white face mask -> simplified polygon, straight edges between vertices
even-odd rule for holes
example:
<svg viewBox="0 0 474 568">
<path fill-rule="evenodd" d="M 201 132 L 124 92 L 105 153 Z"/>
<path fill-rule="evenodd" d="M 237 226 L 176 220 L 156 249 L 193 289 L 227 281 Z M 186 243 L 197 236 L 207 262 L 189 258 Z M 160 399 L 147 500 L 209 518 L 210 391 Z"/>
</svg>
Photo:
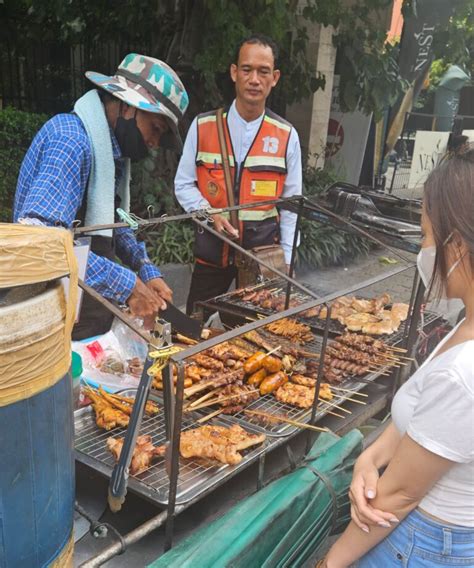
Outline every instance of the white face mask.
<svg viewBox="0 0 474 568">
<path fill-rule="evenodd" d="M 424 284 L 426 289 L 428 289 L 432 280 L 434 272 L 436 252 L 436 246 L 431 246 L 429 247 L 421 248 L 417 256 L 417 267 L 421 278 Z M 447 280 L 462 260 L 462 256 L 451 266 L 447 273 L 446 280 Z M 443 283 L 441 292 L 440 299 L 447 299 L 446 285 Z M 450 234 L 443 244 L 443 246 L 447 244 L 453 234 Z"/>
</svg>

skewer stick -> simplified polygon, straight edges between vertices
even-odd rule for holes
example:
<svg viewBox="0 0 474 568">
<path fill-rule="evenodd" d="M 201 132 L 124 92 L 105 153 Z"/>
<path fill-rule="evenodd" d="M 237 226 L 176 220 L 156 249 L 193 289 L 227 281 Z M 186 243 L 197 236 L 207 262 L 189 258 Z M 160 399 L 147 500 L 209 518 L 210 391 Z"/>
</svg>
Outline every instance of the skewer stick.
<svg viewBox="0 0 474 568">
<path fill-rule="evenodd" d="M 378 375 L 385 376 L 390 376 L 391 374 L 391 372 L 384 372 L 379 369 L 370 369 L 368 370 L 372 373 L 377 373 Z M 357 380 L 357 376 L 355 376 L 351 377 L 355 380 Z"/>
<path fill-rule="evenodd" d="M 345 416 L 341 414 L 328 410 L 327 411 L 326 413 L 334 416 L 340 418 L 345 418 Z"/>
<path fill-rule="evenodd" d="M 340 406 L 336 404 L 329 401 L 322 400 L 320 399 L 321 401 L 325 403 L 331 408 L 335 408 L 348 414 L 352 414 L 352 412 L 351 411 Z"/>
<path fill-rule="evenodd" d="M 365 401 L 361 401 L 361 400 L 350 397 L 346 397 L 345 399 L 344 397 L 344 401 L 348 401 L 356 403 L 362 405 L 367 405 L 367 402 Z"/>
<path fill-rule="evenodd" d="M 203 402 L 216 394 L 222 387 L 218 387 L 218 388 L 212 390 L 189 404 L 189 408 L 191 408 Z"/>
<path fill-rule="evenodd" d="M 326 432 L 330 431 L 326 428 L 323 428 L 301 422 L 276 415 L 271 414 L 259 411 L 249 410 L 245 410 L 244 412 L 252 415 L 261 416 L 267 418 L 271 421 L 277 421 L 282 422 L 302 428 L 309 429 L 315 431 L 322 432 Z"/>
<path fill-rule="evenodd" d="M 211 419 L 219 414 L 223 412 L 223 409 L 219 409 L 207 415 L 195 421 L 197 423 L 201 424 Z"/>
<path fill-rule="evenodd" d="M 244 392 L 224 397 L 218 397 L 212 400 L 210 400 L 189 410 L 196 410 L 204 408 L 229 400 L 237 398 L 241 398 L 247 394 L 260 393 L 255 389 L 253 390 Z"/>
<path fill-rule="evenodd" d="M 266 353 L 266 356 L 268 356 L 272 354 L 281 349 L 282 346 L 280 345 Z"/>
<path fill-rule="evenodd" d="M 184 389 L 184 398 L 188 398 L 193 395 L 196 394 L 201 391 L 214 386 L 214 381 L 209 381 L 211 382 L 200 383 L 187 388 L 188 389 Z"/>
<path fill-rule="evenodd" d="M 331 390 L 345 392 L 351 393 L 354 395 L 360 396 L 363 397 L 368 397 L 369 395 L 365 393 L 357 392 L 359 391 L 354 391 L 350 389 L 346 389 L 341 387 L 337 387 L 331 386 Z"/>
</svg>

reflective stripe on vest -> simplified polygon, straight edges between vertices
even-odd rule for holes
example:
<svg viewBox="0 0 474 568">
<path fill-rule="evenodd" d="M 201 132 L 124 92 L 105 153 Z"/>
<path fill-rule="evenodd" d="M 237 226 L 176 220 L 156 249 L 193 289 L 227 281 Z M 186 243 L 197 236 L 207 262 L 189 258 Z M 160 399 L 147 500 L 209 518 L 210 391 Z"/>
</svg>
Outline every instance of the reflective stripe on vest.
<svg viewBox="0 0 474 568">
<path fill-rule="evenodd" d="M 196 162 L 202 162 L 211 166 L 211 167 L 216 164 L 222 164 L 222 157 L 220 153 L 216 153 L 204 152 L 199 151 L 196 156 Z M 229 163 L 230 167 L 234 167 L 235 164 L 233 156 L 229 155 Z"/>
<path fill-rule="evenodd" d="M 262 155 L 256 156 L 249 156 L 245 161 L 244 167 L 275 167 L 279 168 L 284 171 L 286 171 L 286 159 L 282 157 L 274 157 Z"/>
<path fill-rule="evenodd" d="M 278 216 L 278 210 L 274 207 L 269 210 L 259 210 L 243 209 L 238 211 L 238 217 L 240 221 L 262 221 L 269 218 Z M 226 211 L 219 214 L 228 219 L 230 219 L 230 213 Z"/>
<path fill-rule="evenodd" d="M 267 115 L 264 118 L 265 121 L 276 126 L 281 129 L 285 130 L 288 132 L 292 131 L 291 130 L 291 126 L 280 121 Z"/>
</svg>

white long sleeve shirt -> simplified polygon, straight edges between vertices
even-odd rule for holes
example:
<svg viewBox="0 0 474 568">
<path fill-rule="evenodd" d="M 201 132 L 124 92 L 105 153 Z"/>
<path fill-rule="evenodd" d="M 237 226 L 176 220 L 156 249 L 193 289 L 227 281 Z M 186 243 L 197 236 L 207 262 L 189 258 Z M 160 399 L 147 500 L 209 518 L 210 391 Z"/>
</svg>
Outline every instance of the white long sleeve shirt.
<svg viewBox="0 0 474 568">
<path fill-rule="evenodd" d="M 210 207 L 210 205 L 200 192 L 197 183 L 196 161 L 197 143 L 197 119 L 195 118 L 190 127 L 185 141 L 182 155 L 175 178 L 175 194 L 178 201 L 183 208 L 187 212 Z M 237 166 L 240 167 L 248 152 L 254 140 L 263 118 L 264 114 L 252 121 L 247 122 L 239 115 L 234 100 L 228 112 L 227 121 Z M 283 190 L 282 198 L 302 194 L 302 176 L 301 151 L 298 134 L 292 127 L 287 150 L 287 174 Z M 290 264 L 296 221 L 296 214 L 282 209 L 280 213 L 280 223 L 281 243 L 287 264 Z"/>
</svg>

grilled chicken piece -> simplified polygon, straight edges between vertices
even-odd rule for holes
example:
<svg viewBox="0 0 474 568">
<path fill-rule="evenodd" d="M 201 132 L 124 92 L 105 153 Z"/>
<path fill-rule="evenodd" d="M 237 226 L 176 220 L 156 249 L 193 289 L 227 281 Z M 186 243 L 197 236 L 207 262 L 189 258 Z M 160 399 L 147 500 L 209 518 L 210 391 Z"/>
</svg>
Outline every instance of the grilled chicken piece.
<svg viewBox="0 0 474 568">
<path fill-rule="evenodd" d="M 158 458 L 164 456 L 165 450 L 165 446 L 156 447 L 152 443 L 151 436 L 147 435 L 137 436 L 136 445 L 133 454 L 130 466 L 130 475 L 136 475 L 141 473 L 150 467 L 153 461 Z M 109 438 L 107 441 L 107 447 L 114 457 L 117 462 L 120 457 L 124 442 L 124 438 Z"/>
<path fill-rule="evenodd" d="M 202 354 L 198 354 L 193 357 L 193 359 L 197 364 L 197 365 L 201 366 L 207 369 L 215 371 L 216 370 L 220 371 L 224 369 L 224 366 L 222 362 L 212 357 L 207 356 Z"/>
<path fill-rule="evenodd" d="M 189 378 L 194 382 L 199 382 L 201 379 L 201 375 L 199 372 L 199 367 L 196 365 L 190 364 L 192 365 L 187 365 L 185 371 L 185 376 Z"/>
<path fill-rule="evenodd" d="M 314 398 L 314 388 L 310 388 L 305 386 L 288 382 L 276 390 L 274 394 L 277 400 L 281 402 L 302 408 L 309 408 L 312 406 Z"/>
<path fill-rule="evenodd" d="M 281 336 L 303 343 L 310 341 L 314 338 L 311 329 L 308 325 L 302 324 L 293 319 L 288 318 L 284 318 L 280 320 L 267 325 L 266 329 L 272 333 Z"/>
<path fill-rule="evenodd" d="M 85 392 L 91 400 L 96 416 L 96 423 L 98 427 L 106 430 L 110 430 L 118 426 L 126 427 L 129 423 L 129 416 L 120 410 L 114 408 L 91 389 L 87 389 Z"/>
<path fill-rule="evenodd" d="M 180 444 L 180 453 L 184 458 L 199 457 L 214 459 L 224 464 L 235 465 L 241 462 L 243 458 L 239 452 L 249 447 L 262 443 L 266 438 L 264 434 L 258 435 L 249 433 L 239 426 L 234 425 L 229 428 L 218 426 L 213 426 L 207 425 L 198 428 L 182 432 Z"/>
</svg>

